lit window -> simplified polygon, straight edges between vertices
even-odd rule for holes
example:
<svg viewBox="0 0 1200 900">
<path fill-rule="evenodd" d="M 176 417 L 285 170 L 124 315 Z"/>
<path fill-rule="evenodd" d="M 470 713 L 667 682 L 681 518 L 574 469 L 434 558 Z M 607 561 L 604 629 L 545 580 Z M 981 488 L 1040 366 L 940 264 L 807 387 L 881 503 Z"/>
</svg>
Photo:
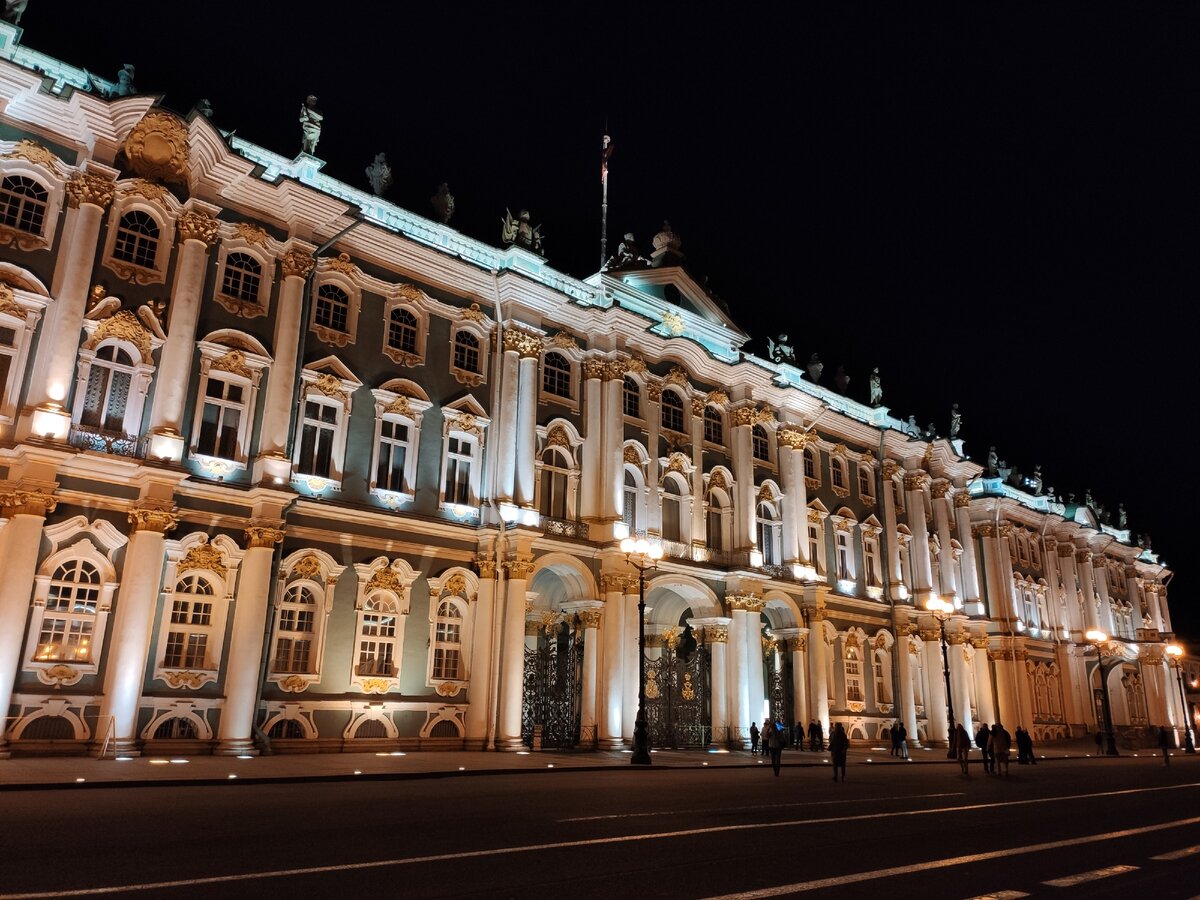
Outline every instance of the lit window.
<svg viewBox="0 0 1200 900">
<path fill-rule="evenodd" d="M 480 364 L 479 360 L 480 346 L 479 339 L 469 331 L 459 330 L 455 336 L 453 355 L 453 365 L 460 370 L 478 374 Z"/>
<path fill-rule="evenodd" d="M 226 260 L 223 274 L 221 291 L 223 295 L 246 303 L 257 304 L 262 281 L 262 267 L 260 262 L 249 254 L 235 252 L 229 254 Z"/>
<path fill-rule="evenodd" d="M 862 688 L 861 667 L 856 648 L 847 647 L 844 663 L 845 671 L 846 697 L 848 702 L 862 702 L 864 698 Z"/>
<path fill-rule="evenodd" d="M 817 468 L 815 451 L 812 448 L 806 447 L 803 452 L 804 474 L 806 478 L 816 480 L 817 476 Z"/>
<path fill-rule="evenodd" d="M 624 474 L 622 520 L 632 534 L 637 531 L 637 513 L 638 485 L 636 477 L 627 467 Z"/>
<path fill-rule="evenodd" d="M 682 542 L 682 488 L 677 477 L 668 477 L 663 484 L 662 509 L 662 536 L 664 540 L 675 542 Z"/>
<path fill-rule="evenodd" d="M 754 425 L 752 431 L 752 450 L 753 456 L 756 460 L 765 461 L 769 461 L 769 442 L 766 430 L 760 425 Z"/>
<path fill-rule="evenodd" d="M 246 415 L 246 400 L 247 386 L 233 379 L 226 379 L 210 373 L 206 382 L 201 414 L 199 435 L 195 451 L 200 454 L 230 460 L 240 459 L 240 443 L 243 422 Z"/>
<path fill-rule="evenodd" d="M 678 393 L 672 390 L 667 390 L 662 393 L 661 401 L 662 405 L 661 424 L 664 429 L 676 431 L 683 431 L 683 402 Z"/>
<path fill-rule="evenodd" d="M 298 474 L 330 479 L 334 477 L 334 455 L 341 419 L 342 405 L 311 397 L 305 400 L 299 452 L 296 468 Z"/>
<path fill-rule="evenodd" d="M 721 551 L 725 549 L 724 532 L 724 517 L 722 499 L 716 492 L 710 492 L 708 500 L 707 523 L 707 546 L 712 550 Z"/>
<path fill-rule="evenodd" d="M 565 356 L 556 352 L 550 352 L 545 355 L 543 362 L 543 392 L 560 397 L 571 398 L 571 365 Z"/>
<path fill-rule="evenodd" d="M 550 447 L 543 453 L 539 501 L 539 509 L 542 515 L 551 518 L 568 519 L 571 514 L 568 502 L 569 477 L 572 470 L 569 461 L 559 447 Z"/>
<path fill-rule="evenodd" d="M 416 354 L 418 328 L 417 321 L 411 312 L 403 308 L 397 307 L 390 312 L 387 341 L 388 347 L 401 352 L 411 354 Z"/>
<path fill-rule="evenodd" d="M 318 289 L 314 320 L 316 325 L 327 328 L 340 333 L 348 333 L 348 322 L 350 306 L 350 298 L 341 288 L 333 284 L 321 284 Z"/>
<path fill-rule="evenodd" d="M 385 594 L 380 593 L 368 598 L 360 617 L 359 642 L 355 674 L 361 676 L 395 677 L 397 673 L 397 624 L 398 616 L 395 602 Z"/>
<path fill-rule="evenodd" d="M 155 268 L 160 232 L 159 225 L 152 216 L 141 210 L 132 210 L 121 217 L 116 234 L 113 252 L 113 258 L 145 268 Z"/>
<path fill-rule="evenodd" d="M 623 401 L 623 409 L 624 415 L 632 418 L 636 418 L 640 417 L 640 389 L 638 383 L 632 378 L 625 376 L 623 380 L 623 387 L 622 391 Z"/>
<path fill-rule="evenodd" d="M 723 437 L 723 420 L 720 411 L 712 406 L 706 406 L 704 412 L 704 440 L 709 443 L 720 445 L 724 444 Z"/>
<path fill-rule="evenodd" d="M 408 455 L 411 451 L 410 430 L 409 424 L 390 416 L 385 416 L 380 424 L 380 431 L 377 456 L 376 487 L 383 490 L 401 493 L 411 493 L 411 486 L 407 481 L 407 471 Z"/>
<path fill-rule="evenodd" d="M 758 530 L 759 548 L 762 554 L 764 565 L 779 565 L 781 561 L 781 522 L 777 517 L 771 504 L 761 502 L 758 506 L 757 524 Z"/>
<path fill-rule="evenodd" d="M 819 573 L 824 572 L 826 565 L 823 550 L 823 531 L 821 522 L 809 522 L 808 531 L 809 564 Z"/>
<path fill-rule="evenodd" d="M 312 672 L 315 661 L 313 652 L 316 638 L 316 625 L 317 609 L 315 593 L 306 585 L 300 584 L 289 587 L 278 610 L 276 629 L 276 644 L 272 669 L 275 673 L 292 673 L 303 674 Z"/>
<path fill-rule="evenodd" d="M 456 680 L 462 678 L 461 654 L 461 632 L 464 619 L 457 603 L 446 599 L 438 604 L 434 627 L 432 647 L 432 678 L 438 680 Z"/>
<path fill-rule="evenodd" d="M 472 473 L 475 444 L 471 441 L 457 435 L 450 435 L 447 439 L 446 469 L 444 495 L 444 503 L 472 506 Z"/>
<path fill-rule="evenodd" d="M 162 666 L 171 668 L 213 669 L 213 663 L 208 656 L 208 644 L 213 622 L 214 600 L 214 587 L 202 576 L 189 572 L 177 581 L 171 600 L 170 626 L 166 638 Z"/>
<path fill-rule="evenodd" d="M 48 204 L 48 193 L 44 187 L 33 179 L 25 176 L 5 176 L 0 184 L 0 223 L 27 233 L 41 235 L 43 230 Z"/>
<path fill-rule="evenodd" d="M 100 573 L 93 564 L 81 559 L 73 559 L 60 565 L 51 577 L 42 620 L 35 661 L 74 661 L 87 663 L 92 661 L 93 634 L 100 595 L 101 582 Z"/>
<path fill-rule="evenodd" d="M 9 386 L 9 379 L 18 350 L 18 333 L 16 329 L 8 326 L 0 326 L 0 397 L 7 398 Z"/>
<path fill-rule="evenodd" d="M 851 535 L 847 532 L 838 530 L 836 535 L 837 555 L 837 576 L 839 580 L 854 580 L 854 573 L 852 559 L 852 550 L 850 541 Z"/>
</svg>

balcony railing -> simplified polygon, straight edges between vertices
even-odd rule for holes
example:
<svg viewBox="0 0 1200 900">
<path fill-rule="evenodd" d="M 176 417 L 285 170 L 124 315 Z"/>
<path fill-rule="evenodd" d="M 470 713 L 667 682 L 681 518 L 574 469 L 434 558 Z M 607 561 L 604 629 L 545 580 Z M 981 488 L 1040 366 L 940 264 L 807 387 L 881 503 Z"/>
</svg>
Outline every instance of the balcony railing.
<svg viewBox="0 0 1200 900">
<path fill-rule="evenodd" d="M 140 438 L 134 436 L 105 430 L 91 426 L 77 424 L 72 426 L 69 439 L 71 445 L 84 450 L 135 458 L 143 455 Z"/>
<path fill-rule="evenodd" d="M 540 516 L 540 527 L 544 533 L 577 540 L 587 540 L 589 532 L 588 523 L 546 516 Z"/>
</svg>

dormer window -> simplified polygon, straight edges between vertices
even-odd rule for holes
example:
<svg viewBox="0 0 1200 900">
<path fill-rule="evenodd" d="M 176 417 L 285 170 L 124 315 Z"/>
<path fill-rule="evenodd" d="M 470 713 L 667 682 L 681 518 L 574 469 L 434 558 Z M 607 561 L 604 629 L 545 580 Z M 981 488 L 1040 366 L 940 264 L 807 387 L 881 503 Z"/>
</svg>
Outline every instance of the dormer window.
<svg viewBox="0 0 1200 900">
<path fill-rule="evenodd" d="M 678 393 L 672 390 L 662 392 L 662 408 L 661 423 L 663 428 L 679 432 L 683 431 L 683 402 Z"/>
<path fill-rule="evenodd" d="M 124 214 L 119 222 L 112 254 L 114 258 L 137 266 L 149 269 L 155 268 L 160 235 L 160 229 L 157 221 L 147 212 L 135 209 Z"/>
<path fill-rule="evenodd" d="M 0 223 L 27 233 L 38 235 L 42 235 L 49 199 L 48 191 L 35 180 L 26 176 L 14 175 L 5 177 L 0 184 Z"/>
</svg>

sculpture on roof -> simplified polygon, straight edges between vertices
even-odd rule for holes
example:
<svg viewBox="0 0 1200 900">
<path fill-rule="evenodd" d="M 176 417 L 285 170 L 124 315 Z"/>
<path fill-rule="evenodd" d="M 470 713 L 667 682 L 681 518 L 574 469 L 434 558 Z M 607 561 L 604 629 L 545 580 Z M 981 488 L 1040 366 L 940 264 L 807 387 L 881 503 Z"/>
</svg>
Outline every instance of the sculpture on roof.
<svg viewBox="0 0 1200 900">
<path fill-rule="evenodd" d="M 1128 522 L 1127 521 L 1127 512 L 1124 506 L 1123 502 L 1118 504 L 1118 528 L 1122 530 L 1127 529 Z"/>
<path fill-rule="evenodd" d="M 314 155 L 321 135 L 323 118 L 323 114 L 316 109 L 318 98 L 314 95 L 308 95 L 301 107 L 299 121 L 302 128 L 302 153 Z"/>
<path fill-rule="evenodd" d="M 664 220 L 662 230 L 654 237 L 652 242 L 656 253 L 669 251 L 667 250 L 678 252 L 681 246 L 681 239 L 673 230 L 669 221 Z"/>
<path fill-rule="evenodd" d="M 951 440 L 957 439 L 960 433 L 962 417 L 957 403 L 953 403 L 950 415 L 949 435 Z"/>
<path fill-rule="evenodd" d="M 375 195 L 382 197 L 393 182 L 392 171 L 387 162 L 385 152 L 377 153 L 372 164 L 365 169 L 365 173 Z"/>
<path fill-rule="evenodd" d="M 446 225 L 453 216 L 455 209 L 455 199 L 448 188 L 448 184 L 443 182 L 439 186 L 437 193 L 430 198 L 431 205 L 433 206 L 439 222 Z"/>
<path fill-rule="evenodd" d="M 526 209 L 521 209 L 518 217 L 514 219 L 506 208 L 506 215 L 502 222 L 502 242 L 510 245 L 515 243 L 540 255 L 543 250 L 542 237 L 540 233 L 540 226 L 530 226 L 530 212 Z"/>
<path fill-rule="evenodd" d="M 1085 494 L 1084 505 L 1090 508 L 1094 506 L 1094 502 L 1092 493 L 1090 487 L 1085 490 Z"/>
<path fill-rule="evenodd" d="M 912 436 L 917 437 L 920 435 L 920 429 L 917 423 L 914 415 L 910 415 L 906 421 L 905 428 L 906 432 Z"/>
<path fill-rule="evenodd" d="M 986 469 L 988 477 L 995 477 L 999 472 L 999 461 L 995 446 L 991 446 L 988 451 Z"/>
<path fill-rule="evenodd" d="M 845 394 L 847 390 L 850 381 L 850 377 L 845 371 L 844 366 L 839 365 L 834 378 L 835 387 L 840 393 Z"/>
<path fill-rule="evenodd" d="M 638 265 L 649 265 L 650 261 L 642 255 L 632 232 L 627 232 L 618 246 L 616 256 L 606 263 L 606 267 L 613 264 L 621 266 Z"/>
<path fill-rule="evenodd" d="M 29 0 L 5 0 L 3 15 L 4 19 L 18 25 L 20 24 L 21 17 L 27 6 Z"/>
<path fill-rule="evenodd" d="M 195 106 L 196 111 L 205 117 L 211 119 L 213 114 L 213 109 L 208 98 L 203 98 L 198 100 Z"/>
<path fill-rule="evenodd" d="M 819 359 L 818 355 L 815 351 L 811 356 L 806 366 L 810 380 L 815 383 L 819 383 L 823 370 L 823 365 Z"/>
<path fill-rule="evenodd" d="M 97 83 L 92 73 L 85 71 L 88 81 L 88 89 L 95 91 L 105 98 L 121 97 L 135 95 L 137 91 L 134 85 L 135 67 L 127 62 L 118 72 L 116 85 L 110 88 L 103 83 Z"/>
<path fill-rule="evenodd" d="M 882 403 L 882 394 L 881 379 L 878 367 L 875 367 L 869 377 L 869 401 L 872 407 L 879 407 Z"/>
<path fill-rule="evenodd" d="M 795 365 L 795 355 L 794 350 L 788 341 L 788 335 L 785 333 L 779 335 L 777 341 L 767 338 L 768 356 L 771 360 L 777 363 L 786 363 Z"/>
</svg>

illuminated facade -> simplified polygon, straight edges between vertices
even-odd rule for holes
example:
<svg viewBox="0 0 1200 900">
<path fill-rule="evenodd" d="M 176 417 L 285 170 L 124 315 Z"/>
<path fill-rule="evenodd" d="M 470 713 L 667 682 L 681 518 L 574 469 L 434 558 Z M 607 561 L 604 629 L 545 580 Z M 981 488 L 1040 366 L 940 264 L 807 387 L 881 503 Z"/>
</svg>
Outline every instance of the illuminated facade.
<svg viewBox="0 0 1200 900">
<path fill-rule="evenodd" d="M 745 745 L 751 721 L 844 722 L 853 740 L 874 740 L 897 718 L 921 741 L 947 738 L 940 629 L 923 602 L 937 595 L 954 606 L 946 627 L 955 720 L 1022 724 L 1041 740 L 1084 732 L 1096 725 L 1097 652 L 1083 637 L 1093 627 L 1112 635 L 1105 656 L 1117 729 L 1180 721 L 1161 647 L 1171 628 L 1162 565 L 1090 512 L 1016 490 L 963 457 L 961 443 L 910 437 L 899 420 L 803 379 L 798 368 L 741 353 L 748 336 L 666 249 L 653 261 L 574 280 L 520 248 L 495 249 L 325 176 L 314 157 L 285 158 L 220 132 L 201 114 L 178 118 L 142 94 L 103 99 L 81 71 L 22 46 L 15 28 L 0 24 L 0 705 L 2 752 L 252 752 L 268 739 L 277 751 L 628 744 L 637 707 L 637 578 L 616 543 L 630 532 L 661 540 L 666 556 L 646 580 L 650 719 L 656 745 Z"/>
</svg>

